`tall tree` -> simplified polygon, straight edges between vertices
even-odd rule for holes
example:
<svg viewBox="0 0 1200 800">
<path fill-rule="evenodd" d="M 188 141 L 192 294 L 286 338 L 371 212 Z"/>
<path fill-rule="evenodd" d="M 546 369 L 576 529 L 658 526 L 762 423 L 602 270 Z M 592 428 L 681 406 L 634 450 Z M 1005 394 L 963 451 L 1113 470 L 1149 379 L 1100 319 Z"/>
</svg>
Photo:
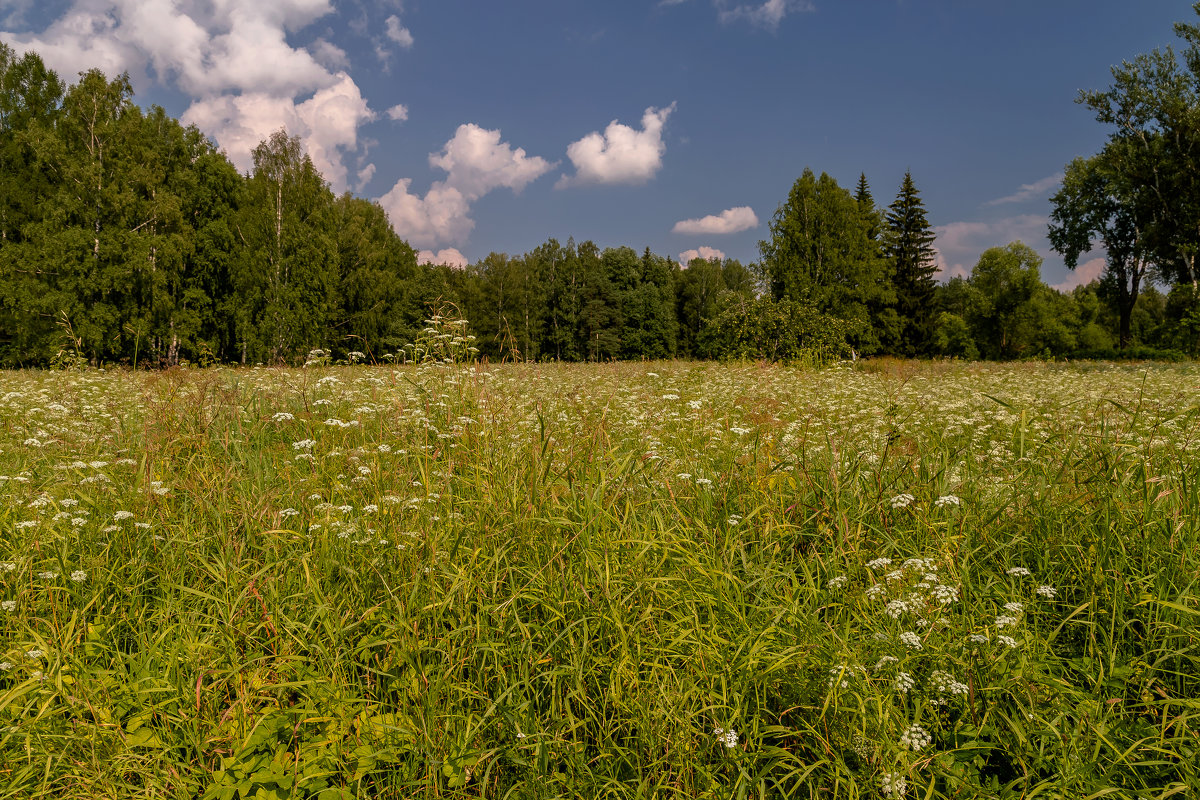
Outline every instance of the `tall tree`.
<svg viewBox="0 0 1200 800">
<path fill-rule="evenodd" d="M 773 298 L 812 303 L 821 312 L 853 322 L 855 344 L 864 352 L 872 352 L 879 347 L 879 338 L 870 321 L 871 306 L 883 303 L 889 288 L 886 271 L 878 255 L 878 247 L 869 237 L 870 226 L 857 201 L 831 177 L 824 173 L 818 178 L 807 168 L 793 186 L 785 203 L 778 208 L 770 224 L 770 239 L 759 242 L 761 272 Z"/>
<path fill-rule="evenodd" d="M 243 361 L 283 362 L 301 357 L 310 349 L 326 344 L 336 304 L 338 248 L 334 231 L 334 196 L 301 147 L 299 139 L 279 130 L 253 150 L 254 168 L 247 185 L 246 199 L 239 216 L 238 231 L 243 247 L 235 272 L 234 286 L 242 296 L 238 328 Z"/>
<path fill-rule="evenodd" d="M 1140 287 L 1149 267 L 1149 253 L 1142 231 L 1143 220 L 1138 220 L 1138 207 L 1123 190 L 1118 148 L 1115 152 L 1107 149 L 1100 154 L 1089 159 L 1077 158 L 1065 170 L 1062 188 L 1050 199 L 1053 205 L 1049 235 L 1051 246 L 1062 255 L 1068 268 L 1075 269 L 1082 253 L 1090 251 L 1094 239 L 1099 239 L 1105 250 L 1106 267 L 1104 279 L 1115 291 L 1119 317 L 1118 341 L 1121 348 L 1129 347 L 1132 339 L 1131 322 Z"/>
<path fill-rule="evenodd" d="M 910 172 L 906 172 L 900 189 L 886 216 L 886 252 L 891 262 L 891 270 L 896 296 L 896 308 L 902 328 L 900 346 L 905 355 L 912 355 L 927 352 L 934 319 L 935 272 L 937 268 L 933 244 L 935 237 L 926 216 L 925 208 Z"/>
<path fill-rule="evenodd" d="M 1190 284 L 1194 293 L 1200 292 L 1200 269 L 1196 266 L 1200 249 L 1200 25 L 1179 22 L 1173 30 L 1187 45 L 1179 57 L 1170 46 L 1140 55 L 1112 69 L 1113 83 L 1106 91 L 1082 91 L 1076 100 L 1091 109 L 1099 122 L 1112 127 L 1104 155 L 1112 170 L 1110 176 L 1121 189 L 1121 203 L 1132 207 L 1128 213 L 1139 223 L 1140 237 L 1161 274 L 1170 281 Z M 1200 1 L 1192 7 L 1200 15 Z"/>
</svg>

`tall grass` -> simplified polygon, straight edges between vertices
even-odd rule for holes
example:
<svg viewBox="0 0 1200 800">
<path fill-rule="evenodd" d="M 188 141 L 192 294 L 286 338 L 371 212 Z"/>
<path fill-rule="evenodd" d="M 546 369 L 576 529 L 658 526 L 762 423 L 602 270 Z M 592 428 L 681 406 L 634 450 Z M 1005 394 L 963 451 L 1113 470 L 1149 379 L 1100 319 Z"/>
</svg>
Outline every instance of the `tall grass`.
<svg viewBox="0 0 1200 800">
<path fill-rule="evenodd" d="M 972 366 L 882 361 L 813 370 L 704 364 L 336 367 L 148 373 L 4 373 L 0 382 L 0 798 L 701 797 L 1183 797 L 1197 794 L 1200 717 L 1200 371 L 1194 366 Z"/>
</svg>

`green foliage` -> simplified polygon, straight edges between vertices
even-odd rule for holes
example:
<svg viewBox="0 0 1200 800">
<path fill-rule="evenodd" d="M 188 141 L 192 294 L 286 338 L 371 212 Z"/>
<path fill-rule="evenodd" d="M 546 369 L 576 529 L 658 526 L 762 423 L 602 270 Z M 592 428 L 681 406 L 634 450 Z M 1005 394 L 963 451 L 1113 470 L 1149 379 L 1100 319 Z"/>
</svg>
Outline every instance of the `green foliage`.
<svg viewBox="0 0 1200 800">
<path fill-rule="evenodd" d="M 849 323 L 818 311 L 812 304 L 784 299 L 779 301 L 762 298 L 757 299 L 740 296 L 727 296 L 722 304 L 725 308 L 707 323 L 700 335 L 699 350 L 705 357 L 723 360 L 764 360 L 788 363 L 822 364 L 849 356 L 853 353 L 847 340 L 853 329 Z"/>
</svg>

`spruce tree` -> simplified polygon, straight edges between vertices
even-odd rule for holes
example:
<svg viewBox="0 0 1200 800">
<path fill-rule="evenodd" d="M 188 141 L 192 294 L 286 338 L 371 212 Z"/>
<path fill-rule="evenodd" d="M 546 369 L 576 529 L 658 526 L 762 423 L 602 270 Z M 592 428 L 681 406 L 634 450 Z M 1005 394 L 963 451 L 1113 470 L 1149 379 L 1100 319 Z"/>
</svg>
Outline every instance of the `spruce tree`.
<svg viewBox="0 0 1200 800">
<path fill-rule="evenodd" d="M 896 307 L 902 328 L 899 348 L 905 355 L 917 355 L 927 351 L 930 339 L 934 315 L 935 273 L 937 268 L 933 245 L 935 237 L 926 215 L 925 208 L 913 181 L 910 172 L 906 172 L 901 188 L 886 217 L 886 253 L 892 263 L 893 281 L 897 297 Z"/>
</svg>

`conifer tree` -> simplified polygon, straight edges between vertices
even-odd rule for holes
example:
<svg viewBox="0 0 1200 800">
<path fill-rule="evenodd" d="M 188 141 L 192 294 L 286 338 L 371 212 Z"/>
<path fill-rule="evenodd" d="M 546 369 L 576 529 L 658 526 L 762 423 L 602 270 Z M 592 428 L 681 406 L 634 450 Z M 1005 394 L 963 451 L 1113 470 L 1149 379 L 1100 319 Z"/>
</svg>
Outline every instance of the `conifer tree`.
<svg viewBox="0 0 1200 800">
<path fill-rule="evenodd" d="M 892 275 L 897 299 L 896 308 L 901 326 L 900 351 L 907 356 L 927 352 L 934 314 L 935 274 L 937 268 L 933 246 L 935 236 L 927 219 L 925 209 L 910 172 L 906 172 L 901 188 L 886 217 L 886 253 L 892 263 Z"/>
</svg>

